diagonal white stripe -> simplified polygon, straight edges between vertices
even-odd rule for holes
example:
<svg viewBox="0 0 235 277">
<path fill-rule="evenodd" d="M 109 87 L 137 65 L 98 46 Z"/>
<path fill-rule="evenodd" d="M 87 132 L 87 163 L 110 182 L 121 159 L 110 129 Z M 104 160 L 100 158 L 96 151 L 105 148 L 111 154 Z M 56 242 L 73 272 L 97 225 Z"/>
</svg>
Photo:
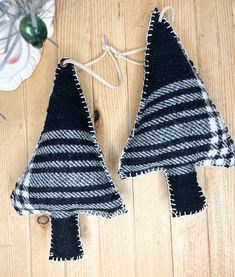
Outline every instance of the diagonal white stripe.
<svg viewBox="0 0 235 277">
<path fill-rule="evenodd" d="M 113 187 L 109 187 L 111 188 L 99 190 L 93 191 L 75 192 L 46 192 L 30 193 L 30 197 L 37 198 L 69 198 L 86 197 L 90 197 L 103 196 L 107 194 L 115 193 L 115 189 Z"/>
<path fill-rule="evenodd" d="M 203 119 L 204 120 L 199 120 L 192 122 L 175 125 L 165 128 L 163 128 L 140 134 L 136 134 L 132 139 L 128 141 L 128 149 L 129 147 L 133 148 L 137 146 L 153 145 L 173 140 L 177 138 L 182 138 L 187 136 L 204 134 L 210 132 L 209 127 L 209 125 L 207 121 Z"/>
<path fill-rule="evenodd" d="M 200 146 L 204 145 L 209 144 L 211 139 L 203 139 L 201 140 L 197 140 L 188 142 L 184 142 L 168 146 L 168 147 L 163 148 L 154 150 L 129 152 L 126 152 L 124 156 L 124 160 L 126 158 L 141 158 L 152 157 L 156 157 L 159 155 L 167 153 L 172 153 L 175 151 L 180 150 L 189 149 L 193 147 Z"/>
<path fill-rule="evenodd" d="M 165 86 L 159 89 L 152 93 L 151 94 L 146 100 L 145 105 L 156 99 L 161 96 L 171 92 L 174 91 L 195 87 L 199 87 L 198 82 L 196 79 L 188 79 L 186 80 L 175 82 L 171 84 Z"/>
<path fill-rule="evenodd" d="M 181 118 L 183 118 L 196 115 L 201 114 L 207 113 L 206 109 L 204 107 L 202 108 L 197 109 L 193 110 L 190 110 L 174 113 L 164 116 L 160 117 L 154 118 L 153 119 L 143 123 L 136 129 L 136 133 L 139 130 L 143 129 L 143 128 L 152 126 L 169 121 Z M 157 126 L 156 127 L 157 129 Z"/>
<path fill-rule="evenodd" d="M 73 161 L 59 161 L 43 162 L 33 163 L 29 166 L 32 168 L 49 168 L 54 167 L 58 168 L 71 167 L 88 166 L 100 166 L 100 161 L 96 160 L 76 161 L 71 160 Z"/>
<path fill-rule="evenodd" d="M 173 106 L 179 104 L 190 102 L 196 100 L 201 100 L 203 99 L 201 94 L 199 93 L 191 93 L 193 94 L 182 95 L 173 97 L 170 99 L 165 100 L 158 103 L 143 110 L 142 114 L 142 118 L 143 117 L 157 111 L 161 110 L 161 109 L 169 107 L 169 109 Z"/>
<path fill-rule="evenodd" d="M 52 139 L 71 139 L 69 138 L 76 139 L 85 139 L 92 140 L 92 136 L 89 132 L 78 130 L 58 130 L 54 131 L 50 131 L 42 134 L 41 139 L 40 137 L 39 143 L 42 142 Z"/>
<path fill-rule="evenodd" d="M 163 167 L 167 165 L 179 165 L 183 163 L 196 163 L 195 161 L 199 158 L 207 157 L 207 153 L 209 152 L 199 152 L 201 153 L 196 153 L 191 155 L 178 157 L 177 158 L 169 159 L 168 159 L 161 161 L 149 163 L 138 165 L 128 165 L 122 164 L 122 171 L 127 172 L 143 171 L 148 169 L 152 167 Z"/>
<path fill-rule="evenodd" d="M 38 204 L 34 204 L 34 208 L 37 209 L 53 210 L 59 210 L 78 209 L 100 209 L 112 209 L 117 207 L 121 205 L 121 197 L 120 199 L 112 201 L 112 202 L 99 203 L 89 204 L 76 204 L 54 205 Z"/>
<path fill-rule="evenodd" d="M 48 154 L 63 153 L 83 153 L 90 152 L 99 153 L 96 147 L 95 146 L 79 145 L 51 145 L 49 146 L 45 146 L 37 148 L 35 156 L 36 155 Z"/>
<path fill-rule="evenodd" d="M 99 184 L 107 183 L 110 181 L 107 177 L 106 172 L 105 172 L 99 171 L 101 172 L 87 172 L 65 173 L 34 173 L 31 175 L 30 182 L 30 186 L 33 187 L 49 187 L 66 186 L 70 187 L 80 185 L 78 186 L 83 186 Z"/>
</svg>

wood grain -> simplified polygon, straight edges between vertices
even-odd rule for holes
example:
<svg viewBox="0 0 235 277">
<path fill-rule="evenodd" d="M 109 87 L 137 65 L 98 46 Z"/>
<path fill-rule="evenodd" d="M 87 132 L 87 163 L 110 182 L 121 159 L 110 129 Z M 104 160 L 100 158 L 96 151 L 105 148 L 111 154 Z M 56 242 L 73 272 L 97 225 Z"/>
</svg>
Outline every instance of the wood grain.
<svg viewBox="0 0 235 277">
<path fill-rule="evenodd" d="M 163 173 L 159 172 L 152 173 L 139 178 L 120 181 L 117 173 L 118 161 L 130 131 L 133 126 L 139 103 L 143 82 L 143 67 L 120 62 L 124 78 L 123 86 L 116 90 L 109 89 L 79 70 L 78 75 L 93 118 L 95 113 L 99 115 L 94 122 L 99 143 L 104 153 L 106 163 L 129 211 L 127 215 L 117 217 L 111 220 L 101 219 L 94 216 L 81 216 L 81 234 L 85 251 L 84 260 L 57 263 L 48 260 L 50 237 L 50 223 L 38 224 L 38 216 L 22 217 L 18 216 L 11 206 L 9 196 L 16 180 L 23 171 L 36 144 L 44 122 L 49 96 L 53 86 L 55 65 L 63 57 L 70 57 L 85 62 L 101 54 L 101 37 L 104 33 L 113 45 L 122 51 L 144 46 L 150 12 L 157 4 L 160 9 L 167 5 L 173 6 L 177 12 L 174 26 L 190 56 L 196 65 L 208 89 L 209 94 L 228 126 L 232 137 L 235 138 L 235 123 L 234 116 L 235 96 L 234 92 L 235 84 L 235 0 L 158 0 L 86 0 L 57 1 L 57 9 L 54 38 L 60 46 L 58 50 L 47 42 L 41 61 L 32 77 L 27 80 L 14 92 L 0 92 L 0 112 L 6 115 L 7 121 L 0 120 L 0 210 L 0 259 L 1 277 L 144 277 L 208 277 L 235 277 L 235 170 L 220 168 L 198 168 L 199 181 L 207 197 L 209 208 L 200 214 L 176 219 L 171 218 L 167 186 Z M 117 77 L 108 58 L 93 67 L 95 71 L 106 79 L 115 82 Z M 143 54 L 132 56 L 137 60 L 143 60 Z"/>
</svg>

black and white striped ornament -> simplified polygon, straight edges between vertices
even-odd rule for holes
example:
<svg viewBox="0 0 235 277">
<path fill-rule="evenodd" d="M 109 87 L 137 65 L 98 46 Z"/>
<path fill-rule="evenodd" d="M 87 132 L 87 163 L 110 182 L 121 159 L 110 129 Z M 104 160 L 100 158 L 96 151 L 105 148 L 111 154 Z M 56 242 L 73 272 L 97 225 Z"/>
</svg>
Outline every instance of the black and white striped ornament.
<svg viewBox="0 0 235 277">
<path fill-rule="evenodd" d="M 235 165 L 235 150 L 233 142 L 224 123 L 215 106 L 208 97 L 204 84 L 200 78 L 198 73 L 169 22 L 164 19 L 159 21 L 160 13 L 156 8 L 152 13 L 147 36 L 147 47 L 145 59 L 145 71 L 144 84 L 141 101 L 134 128 L 128 140 L 120 160 L 119 173 L 121 178 L 131 177 L 157 170 L 163 170 L 168 180 L 169 191 L 173 216 L 178 216 L 195 213 L 205 208 L 207 204 L 201 188 L 197 181 L 195 167 L 208 165 L 229 167 Z"/>
<path fill-rule="evenodd" d="M 104 159 L 101 150 L 98 145 L 95 133 L 84 96 L 78 80 L 74 65 L 68 64 L 64 67 L 61 62 L 57 68 L 53 91 L 50 98 L 45 124 L 37 146 L 25 172 L 17 182 L 16 187 L 12 193 L 11 198 L 13 205 L 19 214 L 47 213 L 51 216 L 52 230 L 52 238 L 50 255 L 49 259 L 60 260 L 78 259 L 83 256 L 83 251 L 80 239 L 79 222 L 79 214 L 89 214 L 101 216 L 109 218 L 115 215 L 122 214 L 126 212 L 124 205 L 115 185 L 105 165 Z"/>
</svg>

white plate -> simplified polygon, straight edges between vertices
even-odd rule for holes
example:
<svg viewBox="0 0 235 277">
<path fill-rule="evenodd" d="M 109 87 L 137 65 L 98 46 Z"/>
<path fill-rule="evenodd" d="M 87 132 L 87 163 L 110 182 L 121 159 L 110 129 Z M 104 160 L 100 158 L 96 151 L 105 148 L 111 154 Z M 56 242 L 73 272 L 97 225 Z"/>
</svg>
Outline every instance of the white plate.
<svg viewBox="0 0 235 277">
<path fill-rule="evenodd" d="M 8 60 L 8 62 L 0 72 L 0 90 L 5 91 L 11 91 L 16 89 L 22 82 L 22 81 L 31 76 L 36 67 L 40 60 L 42 51 L 43 50 L 35 48 L 27 43 L 25 41 L 21 36 L 16 47 L 11 55 Z M 55 0 L 50 0 L 44 5 L 41 13 L 40 14 L 46 25 L 48 30 L 48 37 L 50 38 L 53 34 L 54 30 L 52 21 L 55 13 Z M 6 32 L 3 27 L 0 31 L 0 37 L 4 36 Z M 0 53 L 0 63 L 4 58 L 6 54 Z M 19 21 L 22 19 L 20 17 Z"/>
</svg>

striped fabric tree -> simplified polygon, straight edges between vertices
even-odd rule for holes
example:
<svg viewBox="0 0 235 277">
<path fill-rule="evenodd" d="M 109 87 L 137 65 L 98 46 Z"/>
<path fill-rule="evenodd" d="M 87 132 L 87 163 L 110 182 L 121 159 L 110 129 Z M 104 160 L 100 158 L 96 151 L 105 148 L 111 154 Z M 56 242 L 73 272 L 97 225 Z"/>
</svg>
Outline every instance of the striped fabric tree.
<svg viewBox="0 0 235 277">
<path fill-rule="evenodd" d="M 159 21 L 160 12 L 156 9 L 152 14 L 148 31 L 147 42 L 147 49 L 145 59 L 145 74 L 143 91 L 139 109 L 134 128 L 128 140 L 121 158 L 119 171 L 121 178 L 131 177 L 157 170 L 164 170 L 168 182 L 173 217 L 198 212 L 207 206 L 205 198 L 200 187 L 197 182 L 195 167 L 205 165 L 233 167 L 235 154 L 233 142 L 221 117 L 218 113 L 214 105 L 208 97 L 205 87 L 198 74 L 198 73 L 169 22 L 164 19 Z"/>
<path fill-rule="evenodd" d="M 45 125 L 36 148 L 25 172 L 18 181 L 11 197 L 13 205 L 19 214 L 47 213 L 51 216 L 52 230 L 52 238 L 50 255 L 49 259 L 60 260 L 77 259 L 83 257 L 83 251 L 80 239 L 79 224 L 79 213 L 91 214 L 109 218 L 115 215 L 125 213 L 126 211 L 121 198 L 105 165 L 102 153 L 98 145 L 95 133 L 86 102 L 75 71 L 74 65 L 68 64 L 64 67 L 61 62 L 57 68 L 53 91 L 50 98 Z"/>
</svg>

